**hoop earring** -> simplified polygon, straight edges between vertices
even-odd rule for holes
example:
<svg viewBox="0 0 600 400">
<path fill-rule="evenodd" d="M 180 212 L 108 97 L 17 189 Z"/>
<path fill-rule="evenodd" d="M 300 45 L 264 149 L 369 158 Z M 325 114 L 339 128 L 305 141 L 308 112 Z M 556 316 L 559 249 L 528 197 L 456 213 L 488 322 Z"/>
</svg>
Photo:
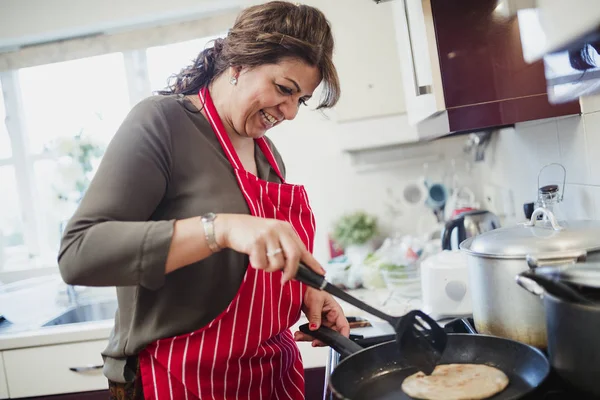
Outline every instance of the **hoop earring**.
<svg viewBox="0 0 600 400">
<path fill-rule="evenodd" d="M 236 77 L 231 77 L 230 82 L 230 84 L 234 86 L 237 85 L 237 81 L 238 82 Z"/>
</svg>

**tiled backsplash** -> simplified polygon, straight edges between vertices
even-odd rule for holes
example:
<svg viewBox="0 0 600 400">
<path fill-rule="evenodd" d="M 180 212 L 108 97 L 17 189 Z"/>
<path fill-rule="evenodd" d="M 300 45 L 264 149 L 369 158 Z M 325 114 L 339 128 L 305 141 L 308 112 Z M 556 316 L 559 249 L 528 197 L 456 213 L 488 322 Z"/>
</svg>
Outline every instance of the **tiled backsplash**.
<svg viewBox="0 0 600 400">
<path fill-rule="evenodd" d="M 567 219 L 600 219 L 600 143 L 600 96 L 581 99 L 583 115 L 536 121 L 518 125 L 513 129 L 504 129 L 496 134 L 488 150 L 485 164 L 480 169 L 481 181 L 512 190 L 516 219 L 524 218 L 522 204 L 536 200 L 537 179 L 540 169 L 550 163 L 561 163 L 567 170 L 567 182 L 561 209 Z M 557 168 L 548 168 L 542 176 L 542 183 L 548 183 L 548 178 L 555 177 L 557 182 L 561 177 Z"/>
</svg>

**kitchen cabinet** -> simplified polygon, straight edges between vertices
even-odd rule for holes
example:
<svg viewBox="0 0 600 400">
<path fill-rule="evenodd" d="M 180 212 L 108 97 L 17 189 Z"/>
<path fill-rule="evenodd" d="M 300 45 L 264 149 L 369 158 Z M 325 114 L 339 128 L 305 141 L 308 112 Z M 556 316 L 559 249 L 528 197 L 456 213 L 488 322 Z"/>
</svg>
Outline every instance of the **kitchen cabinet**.
<svg viewBox="0 0 600 400">
<path fill-rule="evenodd" d="M 8 388 L 6 380 L 4 365 L 2 352 L 0 352 L 0 399 L 7 399 L 9 395 L 8 392 Z"/>
<path fill-rule="evenodd" d="M 394 115 L 405 113 L 405 108 L 397 45 L 394 40 L 395 30 L 394 20 L 391 11 L 391 4 L 377 4 L 364 0 L 314 0 L 308 3 L 321 9 L 330 21 L 335 41 L 334 60 L 339 76 L 342 96 L 333 111 L 337 122 L 343 122 Z"/>
<path fill-rule="evenodd" d="M 47 396 L 35 397 L 30 397 L 22 400 L 109 400 L 109 393 L 108 389 L 103 391 L 84 392 L 62 395 Z"/>
<path fill-rule="evenodd" d="M 325 386 L 325 381 L 326 367 L 315 368 L 305 369 L 305 400 L 322 400 L 324 396 Z"/>
<path fill-rule="evenodd" d="M 548 102 L 543 62 L 526 63 L 523 56 L 517 16 L 505 16 L 497 7 L 497 0 L 392 0 L 397 30 L 396 34 L 402 68 L 403 83 L 409 123 L 417 126 L 420 136 L 437 136 L 452 132 L 480 130 L 534 120 L 567 115 L 578 114 L 580 110 L 578 101 L 554 106 Z"/>
<path fill-rule="evenodd" d="M 108 388 L 107 380 L 102 374 L 101 367 L 103 363 L 101 352 L 107 347 L 107 340 L 94 340 L 89 341 L 65 344 L 7 350 L 3 352 L 4 364 L 8 386 L 11 398 L 18 398 L 104 390 Z"/>
</svg>

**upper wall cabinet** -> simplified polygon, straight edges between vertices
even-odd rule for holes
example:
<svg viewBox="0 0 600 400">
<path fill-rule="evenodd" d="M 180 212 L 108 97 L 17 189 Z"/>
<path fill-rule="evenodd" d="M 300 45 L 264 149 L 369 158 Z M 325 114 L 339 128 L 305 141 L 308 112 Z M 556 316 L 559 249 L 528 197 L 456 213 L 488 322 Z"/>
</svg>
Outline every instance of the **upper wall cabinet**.
<svg viewBox="0 0 600 400">
<path fill-rule="evenodd" d="M 342 95 L 334 110 L 336 121 L 342 122 L 395 115 L 405 113 L 404 97 L 402 93 L 402 80 L 397 46 L 395 42 L 395 22 L 393 17 L 391 4 L 378 4 L 363 0 L 313 0 L 312 3 L 324 12 L 331 24 L 335 40 L 334 61 L 340 78 Z"/>
<path fill-rule="evenodd" d="M 402 68 L 404 91 L 409 123 L 418 125 L 419 137 L 431 137 L 453 132 L 476 130 L 508 125 L 526 121 L 580 113 L 579 102 L 553 105 L 548 102 L 543 61 L 530 64 L 524 62 L 517 17 L 505 17 L 499 8 L 497 0 L 394 0 L 387 3 L 380 3 L 378 7 L 391 3 L 396 24 L 396 36 Z"/>
</svg>

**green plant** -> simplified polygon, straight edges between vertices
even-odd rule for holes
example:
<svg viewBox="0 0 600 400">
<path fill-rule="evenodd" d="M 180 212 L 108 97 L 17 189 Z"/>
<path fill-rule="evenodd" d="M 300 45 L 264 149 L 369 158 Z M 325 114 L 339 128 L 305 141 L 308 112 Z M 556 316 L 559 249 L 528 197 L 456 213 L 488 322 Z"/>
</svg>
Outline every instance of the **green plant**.
<svg viewBox="0 0 600 400">
<path fill-rule="evenodd" d="M 335 222 L 332 237 L 337 244 L 345 248 L 350 245 L 358 245 L 366 243 L 374 237 L 378 231 L 377 217 L 370 215 L 363 211 L 357 211 L 343 215 Z"/>
</svg>

